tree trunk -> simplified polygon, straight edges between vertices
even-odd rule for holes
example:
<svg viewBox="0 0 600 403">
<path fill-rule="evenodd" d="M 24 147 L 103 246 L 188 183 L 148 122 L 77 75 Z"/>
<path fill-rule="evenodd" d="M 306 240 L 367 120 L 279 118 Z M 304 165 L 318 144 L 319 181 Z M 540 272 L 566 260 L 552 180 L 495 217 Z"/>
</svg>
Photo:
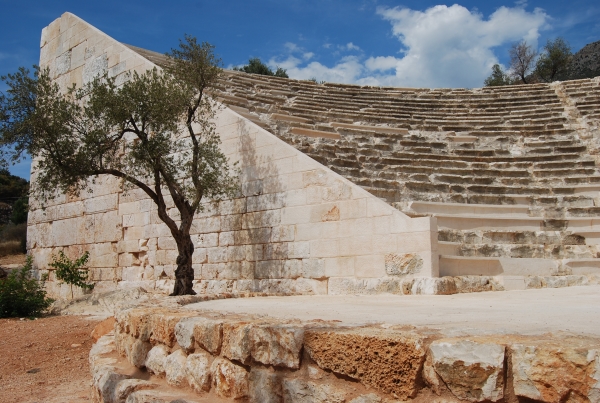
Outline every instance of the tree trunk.
<svg viewBox="0 0 600 403">
<path fill-rule="evenodd" d="M 177 244 L 179 254 L 176 260 L 177 266 L 175 273 L 175 283 L 174 290 L 171 296 L 184 295 L 194 295 L 197 293 L 192 289 L 193 284 L 194 274 L 192 266 L 192 258 L 194 250 L 194 246 L 189 233 L 185 234 L 173 235 Z"/>
</svg>

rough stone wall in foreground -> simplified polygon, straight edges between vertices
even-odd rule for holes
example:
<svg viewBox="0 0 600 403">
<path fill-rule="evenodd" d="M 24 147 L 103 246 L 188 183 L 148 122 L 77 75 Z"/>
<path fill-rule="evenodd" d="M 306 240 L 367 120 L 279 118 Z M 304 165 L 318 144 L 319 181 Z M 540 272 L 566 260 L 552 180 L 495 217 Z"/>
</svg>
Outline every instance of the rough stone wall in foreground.
<svg viewBox="0 0 600 403">
<path fill-rule="evenodd" d="M 199 213 L 192 230 L 196 250 L 194 255 L 195 289 L 201 293 L 238 292 L 257 292 L 328 293 L 333 286 L 338 294 L 352 288 L 365 279 L 428 277 L 438 277 L 437 236 L 435 218 L 410 218 L 224 106 L 216 117 L 217 131 L 223 140 L 223 149 L 232 162 L 239 161 L 242 188 L 240 198 L 207 204 L 203 212 Z M 94 192 L 82 194 L 77 198 L 58 197 L 43 210 L 33 201 L 28 226 L 28 246 L 38 270 L 46 270 L 53 254 L 65 249 L 72 258 L 90 250 L 90 269 L 96 292 L 122 287 L 141 286 L 148 290 L 170 292 L 174 276 L 176 246 L 167 228 L 158 218 L 154 204 L 142 191 L 134 190 L 123 194 L 119 181 L 109 177 L 101 177 L 91 187 Z M 73 15 L 66 13 L 42 31 L 40 66 L 49 68 L 53 78 L 64 89 L 74 83 L 80 85 L 105 72 L 121 81 L 128 80 L 132 71 L 142 71 L 155 67 L 152 63 Z M 52 295 L 68 296 L 68 288 L 57 283 L 51 272 L 49 286 Z M 35 162 L 32 168 L 32 180 L 35 176 Z"/>
</svg>

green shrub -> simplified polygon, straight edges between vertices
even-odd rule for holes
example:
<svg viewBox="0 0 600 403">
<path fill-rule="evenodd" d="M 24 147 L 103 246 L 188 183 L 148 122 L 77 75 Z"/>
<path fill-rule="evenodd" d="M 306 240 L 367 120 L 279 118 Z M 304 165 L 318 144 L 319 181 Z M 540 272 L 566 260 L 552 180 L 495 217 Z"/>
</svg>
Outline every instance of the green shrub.
<svg viewBox="0 0 600 403">
<path fill-rule="evenodd" d="M 7 278 L 0 280 L 0 317 L 35 317 L 39 316 L 52 304 L 53 300 L 46 297 L 46 292 L 44 286 L 45 276 L 39 281 L 32 276 L 32 258 L 28 255 L 26 263 L 22 268 L 11 271 Z"/>
<path fill-rule="evenodd" d="M 71 286 L 71 298 L 73 298 L 73 285 L 90 290 L 94 288 L 94 284 L 86 283 L 88 276 L 88 272 L 84 268 L 89 258 L 89 252 L 85 252 L 81 257 L 73 261 L 66 256 L 63 251 L 60 251 L 58 257 L 53 255 L 53 262 L 48 265 L 55 268 L 56 270 L 55 274 L 58 280 L 68 284 Z"/>
</svg>

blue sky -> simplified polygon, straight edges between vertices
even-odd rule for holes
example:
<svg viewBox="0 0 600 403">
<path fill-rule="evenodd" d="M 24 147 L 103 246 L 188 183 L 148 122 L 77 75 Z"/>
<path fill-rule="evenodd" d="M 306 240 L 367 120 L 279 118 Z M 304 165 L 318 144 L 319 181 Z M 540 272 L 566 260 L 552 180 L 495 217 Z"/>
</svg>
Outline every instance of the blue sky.
<svg viewBox="0 0 600 403">
<path fill-rule="evenodd" d="M 588 43 L 600 40 L 600 6 L 597 1 L 582 0 L 560 1 L 467 1 L 444 3 L 436 1 L 348 0 L 259 0 L 193 1 L 189 0 L 101 1 L 31 1 L 0 0 L 0 74 L 12 73 L 20 66 L 30 66 L 38 61 L 41 29 L 66 11 L 72 12 L 119 41 L 161 52 L 177 46 L 178 40 L 186 33 L 213 44 L 225 67 L 243 64 L 251 57 L 259 57 L 270 65 L 286 68 L 292 78 L 306 79 L 311 78 L 333 82 L 415 87 L 480 87 L 494 63 L 507 64 L 507 49 L 514 42 L 525 39 L 538 49 L 549 39 L 561 36 L 567 40 L 575 52 Z M 10 170 L 15 174 L 28 178 L 30 165 L 26 162 Z"/>
</svg>

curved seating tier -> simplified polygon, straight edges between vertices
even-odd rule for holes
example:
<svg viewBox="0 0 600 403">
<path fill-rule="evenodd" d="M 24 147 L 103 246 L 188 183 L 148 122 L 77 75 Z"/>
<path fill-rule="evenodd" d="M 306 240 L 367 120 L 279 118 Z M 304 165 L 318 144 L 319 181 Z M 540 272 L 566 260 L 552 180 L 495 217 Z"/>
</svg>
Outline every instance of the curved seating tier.
<svg viewBox="0 0 600 403">
<path fill-rule="evenodd" d="M 439 232 L 440 270 L 442 275 L 514 274 L 526 266 L 536 275 L 600 272 L 600 130 L 600 78 L 559 83 L 494 87 L 476 89 L 432 89 L 376 87 L 311 82 L 227 71 L 211 94 L 241 115 L 269 131 L 319 162 L 409 215 L 437 215 Z"/>
<path fill-rule="evenodd" d="M 213 95 L 324 165 L 410 215 L 433 215 L 438 217 L 441 274 L 447 275 L 470 274 L 492 274 L 489 269 L 517 259 L 532 268 L 532 273 L 559 274 L 600 270 L 600 247 L 595 234 L 600 231 L 600 175 L 597 158 L 581 135 L 582 119 L 589 123 L 600 117 L 600 88 L 595 80 L 583 80 L 561 83 L 476 89 L 422 89 L 367 87 L 309 82 L 228 72 Z M 506 276 L 513 269 L 500 269 Z"/>
</svg>

